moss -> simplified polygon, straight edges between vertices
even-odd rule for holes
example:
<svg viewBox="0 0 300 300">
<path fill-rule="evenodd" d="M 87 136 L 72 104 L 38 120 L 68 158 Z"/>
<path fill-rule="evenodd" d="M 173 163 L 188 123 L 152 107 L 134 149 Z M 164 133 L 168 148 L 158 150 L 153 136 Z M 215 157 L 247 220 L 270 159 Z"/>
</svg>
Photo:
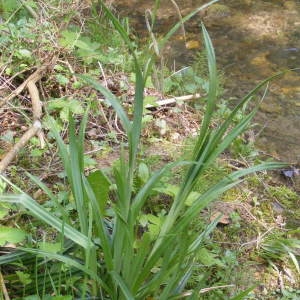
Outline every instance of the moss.
<svg viewBox="0 0 300 300">
<path fill-rule="evenodd" d="M 284 205 L 289 208 L 291 208 L 298 204 L 299 206 L 299 200 L 300 201 L 299 197 L 296 192 L 295 192 L 288 187 L 283 185 L 280 186 L 272 187 L 269 188 L 269 191 L 272 195 L 273 196 Z M 298 203 L 294 203 L 297 202 L 298 202 Z"/>
<path fill-rule="evenodd" d="M 286 219 L 286 227 L 292 229 L 298 228 L 300 225 L 300 199 L 299 195 L 288 187 L 283 185 L 279 186 L 273 187 L 268 188 L 270 193 L 283 207 L 284 208 L 283 213 Z"/>
</svg>

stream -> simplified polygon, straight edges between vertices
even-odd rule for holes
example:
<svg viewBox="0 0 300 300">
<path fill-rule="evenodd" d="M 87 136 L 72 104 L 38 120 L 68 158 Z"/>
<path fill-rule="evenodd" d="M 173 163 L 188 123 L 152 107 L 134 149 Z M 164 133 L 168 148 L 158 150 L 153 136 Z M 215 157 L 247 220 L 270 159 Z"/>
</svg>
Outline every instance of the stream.
<svg viewBox="0 0 300 300">
<path fill-rule="evenodd" d="M 178 65 L 185 66 L 190 63 L 196 51 L 201 50 L 200 22 L 204 22 L 212 39 L 216 52 L 218 67 L 224 74 L 225 80 L 225 91 L 224 98 L 229 97 L 240 98 L 252 89 L 257 83 L 278 71 L 300 67 L 300 0 L 295 0 L 226 0 L 220 1 L 199 13 L 185 25 L 186 37 L 191 46 L 186 47 L 186 40 L 175 37 L 169 52 L 168 57 L 177 61 Z M 270 83 L 269 90 L 255 121 L 260 124 L 262 130 L 257 138 L 257 147 L 269 153 L 274 157 L 286 161 L 299 167 L 300 161 L 300 72 L 296 70 L 287 73 L 280 78 Z M 154 1 L 146 0 L 114 0 L 112 5 L 124 16 L 128 16 L 130 21 L 137 33 L 145 34 L 146 30 L 145 19 L 145 10 L 153 7 Z M 157 16 L 156 32 L 160 33 L 167 32 L 179 19 L 177 10 L 173 1 L 162 0 Z M 200 0 L 175 0 L 183 16 L 207 2 Z M 178 36 L 182 36 L 182 32 L 178 32 Z"/>
</svg>

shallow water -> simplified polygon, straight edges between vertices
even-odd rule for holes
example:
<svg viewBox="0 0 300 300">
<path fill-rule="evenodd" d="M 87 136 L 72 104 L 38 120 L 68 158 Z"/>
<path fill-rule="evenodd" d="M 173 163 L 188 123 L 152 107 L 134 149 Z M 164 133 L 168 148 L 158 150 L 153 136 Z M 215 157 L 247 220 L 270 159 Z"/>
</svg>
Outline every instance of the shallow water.
<svg viewBox="0 0 300 300">
<path fill-rule="evenodd" d="M 300 67 L 300 1 L 270 0 L 224 0 L 200 13 L 185 25 L 186 35 L 188 40 L 201 42 L 199 25 L 203 20 L 211 36 L 216 52 L 219 69 L 225 74 L 225 97 L 241 97 L 254 87 L 258 82 L 280 70 Z M 270 84 L 269 91 L 261 107 L 256 119 L 262 129 L 257 139 L 257 146 L 276 157 L 294 164 L 300 165 L 300 71 L 294 71 L 288 73 Z M 129 16 L 133 25 L 139 34 L 145 31 L 144 13 L 146 9 L 151 8 L 154 1 L 146 0 L 114 0 L 114 5 L 122 15 Z M 180 30 L 168 50 L 169 60 L 176 59 L 178 65 L 188 65 L 197 49 L 187 49 Z M 166 32 L 178 19 L 178 15 L 172 1 L 162 0 L 161 8 L 158 12 L 157 32 Z M 199 0 L 175 0 L 183 16 L 206 2 Z"/>
</svg>

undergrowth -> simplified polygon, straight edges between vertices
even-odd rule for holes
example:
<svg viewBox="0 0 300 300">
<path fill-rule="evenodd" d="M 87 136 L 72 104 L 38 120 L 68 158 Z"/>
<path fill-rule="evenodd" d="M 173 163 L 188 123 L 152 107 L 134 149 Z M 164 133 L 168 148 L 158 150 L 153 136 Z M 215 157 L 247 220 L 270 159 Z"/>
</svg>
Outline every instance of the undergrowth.
<svg viewBox="0 0 300 300">
<path fill-rule="evenodd" d="M 139 50 L 137 41 L 132 39 L 128 21 L 119 19 L 100 1 L 88 4 L 54 0 L 46 2 L 2 1 L 0 7 L 4 20 L 1 24 L 1 78 L 12 85 L 7 89 L 12 90 L 38 66 L 57 54 L 53 70 L 40 82 L 46 115 L 42 123 L 47 132 L 47 147 L 39 150 L 37 139 L 32 139 L 27 147 L 19 155 L 17 166 L 10 167 L 5 176 L 1 176 L 1 242 L 6 254 L 0 257 L 3 298 L 26 299 L 241 299 L 255 297 L 253 290 L 260 278 L 248 278 L 249 270 L 255 274 L 264 263 L 279 271 L 287 261 L 298 272 L 299 243 L 294 237 L 298 231 L 281 232 L 279 223 L 269 230 L 264 219 L 266 198 L 271 195 L 291 209 L 296 196 L 285 187 L 269 187 L 257 197 L 256 193 L 266 170 L 285 166 L 279 162 L 261 162 L 246 132 L 257 109 L 247 110 L 247 105 L 258 89 L 277 76 L 267 79 L 249 93 L 233 108 L 220 101 L 222 76 L 218 75 L 213 47 L 206 28 L 201 25 L 205 48 L 194 65 L 164 79 L 165 93 L 206 93 L 205 99 L 195 102 L 195 107 L 202 110 L 198 122 L 200 128 L 194 138 L 187 142 L 181 153 L 164 143 L 168 130 L 166 122 L 151 123 L 165 118 L 151 117 L 145 108 L 145 102 L 156 102 L 144 96 L 144 92 L 154 91 L 151 76 L 158 57 L 153 48 Z M 168 155 L 164 161 L 160 153 L 148 154 L 140 149 L 148 145 L 143 132 L 153 126 L 159 127 L 154 140 Z M 17 123 L 27 127 L 30 119 L 27 95 L 22 95 L 11 103 L 15 112 L 25 118 Z M 167 40 L 201 8 L 184 18 L 167 33 L 155 46 L 162 50 Z M 14 126 L 1 133 L 1 139 L 10 142 L 17 140 Z M 296 295 L 298 291 L 291 288 L 273 292 L 284 297 Z M 183 114 L 183 108 L 175 107 L 172 115 Z M 198 69 L 205 57 L 208 67 Z M 113 161 L 103 167 L 103 158 Z M 45 173 L 45 161 L 50 168 Z M 246 180 L 245 175 L 255 174 Z M 58 150 L 60 161 L 55 157 Z M 154 135 L 150 129 L 148 135 Z"/>
</svg>

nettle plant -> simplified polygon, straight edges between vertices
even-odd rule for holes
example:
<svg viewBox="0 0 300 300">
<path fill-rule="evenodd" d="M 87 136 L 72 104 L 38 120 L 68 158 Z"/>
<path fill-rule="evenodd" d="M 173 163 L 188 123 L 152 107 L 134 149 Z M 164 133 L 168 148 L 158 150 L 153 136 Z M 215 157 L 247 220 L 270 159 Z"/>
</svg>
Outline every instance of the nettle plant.
<svg viewBox="0 0 300 300">
<path fill-rule="evenodd" d="M 118 164 L 113 168 L 111 180 L 100 169 L 86 175 L 84 168 L 84 140 L 88 113 L 84 114 L 77 134 L 74 119 L 69 117 L 69 145 L 64 142 L 55 126 L 51 129 L 56 141 L 67 178 L 75 202 L 79 223 L 75 226 L 73 220 L 52 192 L 38 179 L 30 175 L 31 179 L 44 191 L 60 213 L 61 219 L 46 209 L 27 194 L 5 195 L 0 197 L 1 201 L 19 204 L 27 209 L 31 215 L 52 227 L 62 236 L 61 249 L 57 252 L 31 248 L 21 248 L 21 250 L 47 259 L 61 262 L 65 267 L 83 274 L 77 293 L 83 300 L 93 296 L 99 299 L 166 299 L 199 298 L 199 289 L 195 288 L 191 291 L 185 291 L 186 285 L 197 266 L 196 261 L 197 253 L 216 225 L 218 220 L 208 224 L 203 232 L 190 231 L 190 225 L 204 208 L 226 191 L 240 183 L 246 175 L 255 172 L 282 167 L 280 163 L 268 162 L 231 173 L 199 195 L 190 199 L 195 185 L 204 173 L 229 146 L 233 140 L 246 130 L 257 110 L 255 107 L 237 123 L 233 123 L 235 117 L 256 91 L 267 83 L 271 78 L 264 81 L 243 98 L 220 125 L 216 127 L 211 125 L 217 98 L 217 75 L 214 48 L 203 24 L 202 31 L 206 50 L 209 73 L 209 84 L 206 108 L 192 156 L 190 160 L 170 163 L 146 177 L 142 186 L 137 190 L 133 182 L 139 171 L 138 160 L 143 114 L 143 101 L 144 87 L 155 59 L 154 55 L 150 56 L 144 67 L 140 65 L 125 30 L 110 10 L 103 6 L 106 13 L 132 52 L 135 69 L 136 83 L 132 118 L 129 117 L 117 98 L 95 80 L 87 76 L 78 76 L 92 87 L 101 92 L 118 115 L 127 137 L 127 143 L 122 145 Z M 179 166 L 183 166 L 184 177 L 168 209 L 161 219 L 155 235 L 146 227 L 141 228 L 141 221 L 153 193 L 157 194 L 156 188 L 166 173 Z M 182 24 L 176 24 L 158 46 L 162 46 Z M 200 10 L 217 1 L 211 1 L 183 19 L 187 20 Z M 56 284 L 54 276 L 51 280 L 52 288 Z M 244 293 L 234 297 L 241 300 Z"/>
</svg>

